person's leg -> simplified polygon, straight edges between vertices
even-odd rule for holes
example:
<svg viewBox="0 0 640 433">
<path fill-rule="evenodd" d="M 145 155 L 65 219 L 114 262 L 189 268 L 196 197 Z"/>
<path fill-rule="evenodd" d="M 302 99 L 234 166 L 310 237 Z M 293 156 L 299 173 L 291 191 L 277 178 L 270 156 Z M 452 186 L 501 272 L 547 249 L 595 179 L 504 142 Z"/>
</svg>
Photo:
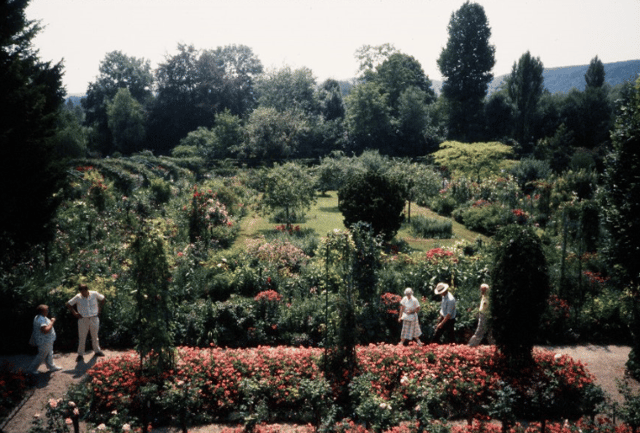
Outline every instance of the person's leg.
<svg viewBox="0 0 640 433">
<path fill-rule="evenodd" d="M 480 314 L 479 316 L 477 328 L 474 334 L 469 341 L 469 346 L 474 347 L 478 346 L 481 343 L 486 331 L 486 320 L 484 315 Z"/>
<path fill-rule="evenodd" d="M 78 356 L 84 356 L 85 352 L 86 341 L 87 335 L 89 331 L 89 318 L 79 318 L 78 321 L 78 334 L 79 338 L 78 349 Z"/>
<path fill-rule="evenodd" d="M 28 371 L 34 374 L 38 372 L 38 367 L 39 369 L 40 364 L 42 364 L 47 356 L 48 353 L 46 348 L 44 344 L 41 344 L 37 346 L 38 348 L 38 352 L 36 356 L 28 368 Z"/>
<path fill-rule="evenodd" d="M 99 342 L 99 317 L 92 317 L 90 320 L 90 326 L 89 328 L 91 336 L 92 342 L 92 346 L 95 354 L 99 355 L 103 353 L 102 352 Z"/>
<path fill-rule="evenodd" d="M 454 327 L 455 323 L 455 319 L 451 319 L 447 321 L 443 327 L 444 328 L 446 333 L 447 333 L 447 338 L 449 343 L 456 343 L 455 335 L 455 331 Z"/>
<path fill-rule="evenodd" d="M 54 343 L 52 340 L 51 342 L 45 344 L 46 348 L 47 354 L 45 358 L 45 363 L 49 371 L 57 371 L 61 369 L 61 368 L 56 365 L 55 365 L 53 357 L 53 347 Z"/>
</svg>

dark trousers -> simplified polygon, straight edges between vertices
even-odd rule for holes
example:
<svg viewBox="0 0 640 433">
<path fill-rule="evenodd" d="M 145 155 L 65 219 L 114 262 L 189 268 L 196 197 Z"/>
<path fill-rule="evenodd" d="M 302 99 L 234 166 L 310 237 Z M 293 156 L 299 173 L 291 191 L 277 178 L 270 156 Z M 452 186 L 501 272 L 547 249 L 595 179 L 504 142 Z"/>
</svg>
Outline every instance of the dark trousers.
<svg viewBox="0 0 640 433">
<path fill-rule="evenodd" d="M 432 343 L 440 343 L 440 340 L 443 334 L 445 335 L 447 342 L 452 343 L 456 342 L 454 330 L 454 327 L 456 319 L 449 319 L 443 326 L 436 330 L 431 340 Z"/>
</svg>

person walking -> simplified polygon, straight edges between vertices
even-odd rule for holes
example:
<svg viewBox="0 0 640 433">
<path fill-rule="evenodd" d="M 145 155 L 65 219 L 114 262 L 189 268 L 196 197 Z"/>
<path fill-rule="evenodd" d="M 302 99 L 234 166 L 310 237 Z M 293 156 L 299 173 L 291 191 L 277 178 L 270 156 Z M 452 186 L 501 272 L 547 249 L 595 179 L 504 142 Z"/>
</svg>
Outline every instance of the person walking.
<svg viewBox="0 0 640 433">
<path fill-rule="evenodd" d="M 447 335 L 447 340 L 450 342 L 455 343 L 455 334 L 454 327 L 456 319 L 456 301 L 454 296 L 450 293 L 448 284 L 440 282 L 435 288 L 434 293 L 443 297 L 442 298 L 439 321 L 436 326 L 432 341 L 433 342 L 439 343 L 442 336 L 445 332 Z"/>
<path fill-rule="evenodd" d="M 400 308 L 398 321 L 403 323 L 400 344 L 404 344 L 408 340 L 414 340 L 419 345 L 423 345 L 419 338 L 422 334 L 417 314 L 420 310 L 420 305 L 418 300 L 413 295 L 413 290 L 410 288 L 406 288 L 404 293 L 405 295 L 400 302 Z"/>
<path fill-rule="evenodd" d="M 34 317 L 31 344 L 37 346 L 38 353 L 29 367 L 28 371 L 35 375 L 39 373 L 38 368 L 44 362 L 50 372 L 54 372 L 63 369 L 56 365 L 53 360 L 53 345 L 56 338 L 56 333 L 54 328 L 55 318 L 48 318 L 49 307 L 43 304 L 36 307 L 37 315 Z"/>
<path fill-rule="evenodd" d="M 79 338 L 77 362 L 83 362 L 84 358 L 87 333 L 91 334 L 92 345 L 95 356 L 105 356 L 100 347 L 98 335 L 99 329 L 99 316 L 105 301 L 105 296 L 95 291 L 90 291 L 86 284 L 79 284 L 79 293 L 67 302 L 66 306 L 78 320 L 78 330 Z"/>
<path fill-rule="evenodd" d="M 470 347 L 476 347 L 481 343 L 485 335 L 489 329 L 487 321 L 488 321 L 487 315 L 489 311 L 488 304 L 488 297 L 487 293 L 489 289 L 488 284 L 484 283 L 480 285 L 481 298 L 479 308 L 478 324 L 475 332 L 468 343 Z M 490 344 L 495 344 L 492 333 L 489 331 L 487 338 Z"/>
</svg>

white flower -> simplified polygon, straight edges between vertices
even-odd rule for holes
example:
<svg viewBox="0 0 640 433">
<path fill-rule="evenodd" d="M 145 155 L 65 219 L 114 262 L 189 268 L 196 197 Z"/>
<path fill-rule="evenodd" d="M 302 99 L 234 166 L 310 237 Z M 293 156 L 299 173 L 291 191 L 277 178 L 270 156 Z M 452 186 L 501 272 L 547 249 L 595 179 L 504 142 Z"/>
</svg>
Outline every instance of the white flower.
<svg viewBox="0 0 640 433">
<path fill-rule="evenodd" d="M 559 353 L 557 353 L 556 355 L 555 353 L 554 360 L 556 360 L 557 361 L 561 359 L 563 355 Z"/>
<path fill-rule="evenodd" d="M 384 410 L 385 409 L 387 408 L 387 404 L 383 402 L 384 403 L 382 403 L 379 405 L 380 409 Z"/>
<path fill-rule="evenodd" d="M 130 424 L 126 423 L 124 425 L 123 423 L 122 430 L 125 432 L 127 432 L 131 430 L 131 428 Z"/>
<path fill-rule="evenodd" d="M 409 382 L 409 378 L 405 375 L 403 375 L 400 381 L 401 384 L 404 385 L 408 383 Z"/>
<path fill-rule="evenodd" d="M 107 426 L 103 423 L 99 425 L 98 425 L 96 429 L 102 431 L 107 429 Z"/>
</svg>

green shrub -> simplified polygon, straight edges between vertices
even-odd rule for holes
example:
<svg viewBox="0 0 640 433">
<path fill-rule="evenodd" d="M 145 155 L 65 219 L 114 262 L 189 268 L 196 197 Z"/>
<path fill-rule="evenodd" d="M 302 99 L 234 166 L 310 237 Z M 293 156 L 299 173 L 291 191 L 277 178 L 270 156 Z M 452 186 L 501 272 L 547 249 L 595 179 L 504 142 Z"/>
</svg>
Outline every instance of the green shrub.
<svg viewBox="0 0 640 433">
<path fill-rule="evenodd" d="M 505 226 L 514 221 L 514 215 L 511 210 L 498 203 L 492 203 L 482 200 L 478 200 L 467 207 L 456 209 L 452 215 L 455 220 L 465 225 L 467 229 L 485 234 L 489 236 L 495 235 L 499 228 Z"/>
<path fill-rule="evenodd" d="M 150 180 L 150 187 L 153 199 L 156 203 L 161 204 L 168 202 L 171 196 L 171 185 L 163 179 L 159 178 L 155 178 Z"/>
<path fill-rule="evenodd" d="M 411 228 L 412 234 L 417 237 L 439 239 L 447 239 L 453 237 L 452 223 L 451 221 L 437 218 L 430 218 L 420 215 L 412 217 L 411 224 Z"/>
<path fill-rule="evenodd" d="M 549 274 L 546 260 L 540 240 L 530 227 L 511 225 L 501 230 L 496 238 L 498 242 L 495 257 L 495 265 L 491 273 L 492 288 L 490 292 L 491 324 L 496 342 L 500 350 L 513 363 L 527 363 L 531 361 L 532 351 L 538 335 L 540 320 L 546 305 L 550 290 Z"/>
</svg>

